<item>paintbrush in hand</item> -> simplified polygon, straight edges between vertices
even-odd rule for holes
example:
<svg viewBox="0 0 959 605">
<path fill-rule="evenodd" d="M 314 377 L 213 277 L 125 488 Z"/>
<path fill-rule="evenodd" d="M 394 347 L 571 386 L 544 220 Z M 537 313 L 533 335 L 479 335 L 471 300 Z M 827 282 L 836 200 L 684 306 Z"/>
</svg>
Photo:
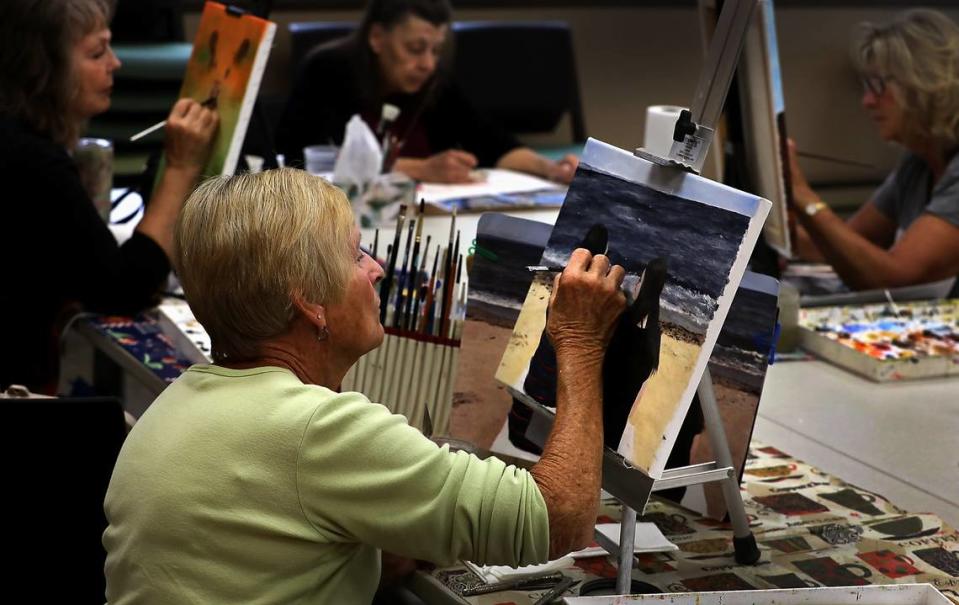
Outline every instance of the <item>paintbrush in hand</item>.
<svg viewBox="0 0 959 605">
<path fill-rule="evenodd" d="M 131 136 L 128 142 L 134 142 L 149 135 L 150 134 L 166 126 L 167 120 L 163 120 Z M 211 96 L 201 103 L 201 106 L 212 109 L 217 107 L 217 96 Z"/>
</svg>

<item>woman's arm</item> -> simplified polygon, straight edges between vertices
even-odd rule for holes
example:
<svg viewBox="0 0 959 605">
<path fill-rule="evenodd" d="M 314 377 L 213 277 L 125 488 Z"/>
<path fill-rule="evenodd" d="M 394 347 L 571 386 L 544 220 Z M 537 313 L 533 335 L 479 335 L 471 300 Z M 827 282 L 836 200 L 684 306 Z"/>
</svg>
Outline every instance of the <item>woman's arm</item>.
<svg viewBox="0 0 959 605">
<path fill-rule="evenodd" d="M 556 351 L 557 365 L 557 411 L 555 421 L 541 457 L 531 472 L 545 501 L 549 517 L 550 542 L 549 557 L 555 558 L 588 545 L 595 525 L 602 472 L 603 429 L 602 420 L 602 368 L 605 351 L 619 316 L 625 306 L 625 298 L 619 287 L 625 273 L 619 265 L 609 269 L 609 259 L 600 255 L 593 257 L 585 249 L 577 249 L 572 255 L 565 271 L 555 279 L 547 329 Z"/>
<path fill-rule="evenodd" d="M 824 209 L 811 216 L 800 214 L 801 219 L 817 247 L 847 285 L 855 289 L 897 287 L 929 282 L 959 275 L 959 228 L 934 215 L 926 214 L 915 220 L 890 250 L 879 247 L 848 226 L 830 210 Z M 880 213 L 873 208 L 871 212 Z"/>
<path fill-rule="evenodd" d="M 789 145 L 793 200 L 801 226 L 799 233 L 799 250 L 808 254 L 810 247 L 832 266 L 845 283 L 855 289 L 895 287 L 924 283 L 954 276 L 959 272 L 959 228 L 934 215 L 926 214 L 914 221 L 899 240 L 895 242 L 896 224 L 878 209 L 875 203 L 866 203 L 847 223 L 822 204 L 818 195 L 813 191 L 798 165 L 794 144 L 791 140 Z M 807 209 L 816 209 L 811 214 Z"/>
<path fill-rule="evenodd" d="M 141 221 L 137 227 L 138 231 L 154 240 L 163 250 L 168 258 L 172 258 L 173 230 L 180 208 L 193 189 L 209 156 L 214 135 L 218 126 L 218 114 L 191 99 L 180 99 L 172 109 L 166 123 L 166 167 Z"/>
<path fill-rule="evenodd" d="M 496 167 L 503 168 L 536 175 L 551 180 L 568 184 L 572 179 L 578 165 L 578 157 L 568 153 L 564 158 L 557 162 L 551 160 L 526 147 L 518 147 L 504 154 L 496 163 Z"/>
</svg>

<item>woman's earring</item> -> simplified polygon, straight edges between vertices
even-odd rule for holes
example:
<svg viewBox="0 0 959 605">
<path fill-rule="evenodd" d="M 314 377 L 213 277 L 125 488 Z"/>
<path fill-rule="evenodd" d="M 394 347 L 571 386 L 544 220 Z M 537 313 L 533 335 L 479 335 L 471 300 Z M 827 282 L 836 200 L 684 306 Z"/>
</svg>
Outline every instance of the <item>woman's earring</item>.
<svg viewBox="0 0 959 605">
<path fill-rule="evenodd" d="M 317 340 L 321 342 L 327 340 L 329 337 L 329 332 L 327 327 L 324 325 L 318 328 Z M 318 314 L 317 317 L 318 320 L 322 321 L 322 315 Z"/>
</svg>

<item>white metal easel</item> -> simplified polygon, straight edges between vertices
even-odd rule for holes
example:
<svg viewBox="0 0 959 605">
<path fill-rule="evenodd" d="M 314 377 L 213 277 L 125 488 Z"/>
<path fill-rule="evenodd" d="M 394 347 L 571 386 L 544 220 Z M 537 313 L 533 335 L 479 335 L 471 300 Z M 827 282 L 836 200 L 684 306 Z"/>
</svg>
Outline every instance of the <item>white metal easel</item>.
<svg viewBox="0 0 959 605">
<path fill-rule="evenodd" d="M 611 553 L 618 553 L 617 594 L 624 595 L 630 592 L 637 510 L 644 510 L 652 492 L 719 481 L 733 528 L 735 559 L 739 564 L 752 564 L 759 560 L 760 553 L 748 523 L 739 488 L 739 483 L 714 394 L 708 366 L 704 371 L 697 389 L 707 432 L 716 461 L 668 470 L 657 480 L 632 467 L 618 454 L 606 447 L 603 462 L 603 488 L 623 503 L 623 514 L 618 547 L 597 532 L 597 541 Z M 640 148 L 634 154 L 669 170 L 701 172 L 738 61 L 757 0 L 727 0 L 723 6 L 690 109 L 683 111 L 676 124 L 669 154 L 663 157 Z M 514 396 L 530 405 L 535 412 L 525 434 L 529 440 L 543 447 L 555 416 L 526 395 L 510 389 Z"/>
</svg>

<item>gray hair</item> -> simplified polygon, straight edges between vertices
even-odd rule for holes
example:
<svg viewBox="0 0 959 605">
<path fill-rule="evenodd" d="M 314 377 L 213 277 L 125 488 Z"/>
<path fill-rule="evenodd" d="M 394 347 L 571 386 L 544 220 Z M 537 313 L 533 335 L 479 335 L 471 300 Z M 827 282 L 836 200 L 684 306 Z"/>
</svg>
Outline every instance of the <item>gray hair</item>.
<svg viewBox="0 0 959 605">
<path fill-rule="evenodd" d="M 202 183 L 186 201 L 178 217 L 174 235 L 174 263 L 192 311 L 211 336 L 215 360 L 252 358 L 258 353 L 260 344 L 287 331 L 295 315 L 293 296 L 300 296 L 310 303 L 327 304 L 341 301 L 353 272 L 351 244 L 353 217 L 346 195 L 326 181 L 301 170 L 286 168 L 251 174 L 212 178 Z"/>
<path fill-rule="evenodd" d="M 928 9 L 913 9 L 902 13 L 886 25 L 861 23 L 853 50 L 853 58 L 860 73 L 885 77 L 894 82 L 893 91 L 904 111 L 907 139 L 923 138 L 932 140 L 948 151 L 959 147 L 959 26 L 941 12 Z"/>
</svg>

